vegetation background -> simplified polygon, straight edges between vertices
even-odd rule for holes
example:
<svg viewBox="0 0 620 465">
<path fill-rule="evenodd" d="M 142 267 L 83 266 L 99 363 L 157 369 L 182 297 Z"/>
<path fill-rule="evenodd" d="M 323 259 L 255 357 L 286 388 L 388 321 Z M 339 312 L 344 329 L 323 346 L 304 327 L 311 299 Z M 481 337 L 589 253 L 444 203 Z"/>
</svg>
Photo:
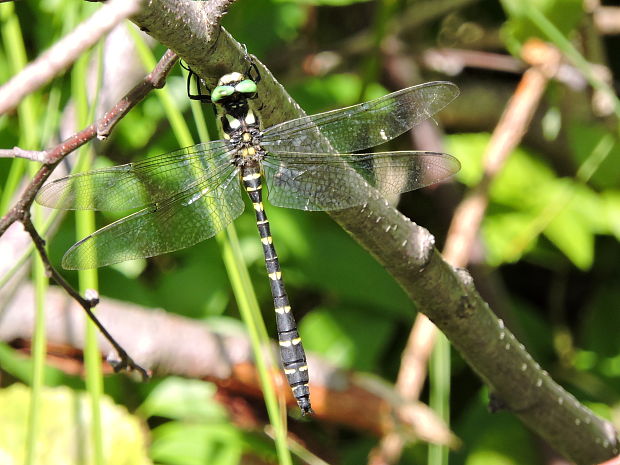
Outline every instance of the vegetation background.
<svg viewBox="0 0 620 465">
<path fill-rule="evenodd" d="M 527 67 L 522 60 L 522 45 L 533 36 L 551 42 L 570 58 L 549 85 L 523 140 L 491 183 L 489 202 L 469 265 L 478 290 L 549 374 L 595 412 L 619 425 L 620 375 L 620 155 L 617 99 L 596 83 L 618 84 L 620 7 L 576 0 L 444 0 L 440 1 L 256 0 L 234 2 L 221 24 L 271 71 L 308 114 L 350 105 L 423 81 L 450 80 L 460 86 L 463 95 L 435 118 L 443 131 L 444 150 L 460 159 L 463 168 L 452 182 L 401 196 L 397 208 L 433 233 L 441 250 L 456 206 L 481 181 L 484 155 L 497 122 Z M 47 457 L 43 463 L 139 463 L 198 464 L 275 463 L 276 453 L 259 400 L 250 400 L 252 425 L 241 422 L 233 400 L 217 398 L 215 386 L 208 382 L 161 376 L 140 384 L 120 375 L 105 377 L 98 420 L 91 418 L 83 378 L 64 365 L 45 368 L 43 384 L 57 389 L 38 391 L 40 417 L 36 434 L 32 432 L 31 384 L 35 382 L 28 341 L 6 338 L 0 347 L 0 465 Z M 306 348 L 339 367 L 394 383 L 415 315 L 412 302 L 385 271 L 325 214 L 267 207 L 285 278 Z M 210 240 L 168 255 L 97 270 L 98 289 L 103 296 L 196 319 L 226 331 L 244 331 L 217 240 Z M 450 407 L 442 415 L 461 442 L 459 449 L 430 456 L 428 443 L 413 440 L 397 463 L 446 463 L 474 465 L 563 463 L 561 458 L 509 412 L 488 413 L 488 390 L 455 351 L 449 373 L 432 378 L 420 397 L 426 403 L 434 388 Z M 79 95 L 97 78 L 86 74 L 89 56 L 84 56 L 74 68 L 37 92 L 16 112 L 0 116 L 0 148 L 45 149 L 72 132 L 68 120 L 81 112 L 87 124 L 93 116 Z M 0 82 L 4 82 L 101 6 L 66 0 L 26 1 L 0 4 Z M 173 150 L 180 146 L 162 98 L 154 92 L 125 117 L 105 143 L 92 144 L 93 166 L 110 166 Z M 379 440 L 374 434 L 323 423 L 290 421 L 294 439 L 304 445 L 294 460 L 313 463 L 363 464 Z M 244 214 L 235 223 L 243 255 L 270 334 L 275 334 L 269 290 L 252 214 Z M 21 159 L 0 159 L 0 215 L 7 211 L 37 164 Z M 59 268 L 62 254 L 76 241 L 76 224 L 71 213 L 47 237 L 52 263 Z M 199 140 L 180 68 L 176 66 L 164 88 L 186 120 L 195 141 Z M 131 46 L 160 58 L 166 48 L 154 42 L 149 53 L 134 26 L 127 22 Z M 0 284 L 7 287 L 19 269 L 9 252 L 4 252 Z M 394 150 L 410 148 L 412 141 L 404 135 L 389 146 Z M 98 228 L 119 217 L 104 212 L 95 216 Z M 561 37 L 569 39 L 585 60 L 575 60 Z M 533 22 L 529 7 L 545 16 L 550 24 Z M 153 67 L 137 60 L 138 78 Z M 77 274 L 64 271 L 66 278 L 78 287 Z M 12 247 L 6 236 L 0 239 L 0 251 Z M 31 278 L 37 284 L 42 278 L 35 264 Z M 79 417 L 85 432 L 76 433 L 74 419 Z M 441 387 L 451 378 L 452 393 Z M 104 52 L 96 45 L 90 58 Z"/>
</svg>

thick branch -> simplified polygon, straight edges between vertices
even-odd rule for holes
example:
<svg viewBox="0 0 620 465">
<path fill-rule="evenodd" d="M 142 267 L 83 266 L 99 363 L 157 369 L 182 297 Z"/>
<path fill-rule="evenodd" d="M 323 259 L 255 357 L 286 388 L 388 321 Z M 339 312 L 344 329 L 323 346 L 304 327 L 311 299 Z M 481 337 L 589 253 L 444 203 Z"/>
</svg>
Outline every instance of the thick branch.
<svg viewBox="0 0 620 465">
<path fill-rule="evenodd" d="M 122 345 L 142 365 L 153 369 L 155 376 L 175 375 L 212 381 L 224 390 L 252 398 L 260 398 L 262 394 L 249 340 L 246 334 L 230 335 L 217 334 L 208 324 L 155 309 L 143 308 L 136 305 L 104 298 L 97 308 L 97 315 L 108 329 L 115 334 Z M 308 360 L 313 374 L 311 382 L 313 405 L 317 418 L 378 435 L 384 434 L 390 422 L 386 416 L 392 407 L 389 403 L 394 397 L 392 393 L 385 395 L 363 377 L 335 368 L 319 357 L 309 354 Z M 56 287 L 51 287 L 46 296 L 46 326 L 49 343 L 55 347 L 63 347 L 62 357 L 55 357 L 51 349 L 47 360 L 62 369 L 74 373 L 82 373 L 80 352 L 83 348 L 84 313 L 77 303 Z M 33 288 L 24 284 L 13 294 L 14 289 L 0 290 L 0 342 L 31 341 L 35 314 L 31 304 Z M 401 425 L 423 440 L 454 446 L 455 438 L 428 407 L 422 404 L 415 404 Z M 274 385 L 279 387 L 289 406 L 297 406 L 283 375 L 279 370 L 273 375 L 280 378 Z M 99 336 L 99 344 L 104 355 L 113 350 L 108 341 Z M 66 357 L 66 346 L 79 352 L 73 357 Z M 359 405 L 364 405 L 366 415 L 359 415 Z M 274 357 L 277 349 L 273 345 Z"/>
<path fill-rule="evenodd" d="M 373 255 L 392 274 L 425 314 L 443 331 L 472 367 L 515 414 L 559 451 L 579 463 L 588 464 L 605 460 L 615 453 L 617 441 L 613 427 L 584 407 L 558 385 L 542 370 L 475 291 L 467 274 L 457 272 L 444 262 L 434 246 L 434 238 L 424 229 L 414 224 L 380 198 L 374 198 L 362 207 L 332 213 L 332 217 Z M 224 31 L 219 35 L 208 27 L 213 22 L 197 20 L 197 3 L 188 4 L 166 0 L 153 0 L 150 9 L 134 17 L 134 21 L 163 43 L 174 50 L 211 84 L 224 73 L 246 69 L 242 48 Z M 302 115 L 301 111 L 266 69 L 258 62 L 262 77 L 259 89 L 263 106 L 260 110 L 263 126 L 267 126 Z"/>
<path fill-rule="evenodd" d="M 455 211 L 447 237 L 443 253 L 444 259 L 454 267 L 467 267 L 488 202 L 489 189 L 492 181 L 502 168 L 506 160 L 520 142 L 528 127 L 550 78 L 555 75 L 560 63 L 560 55 L 558 51 L 543 43 L 534 40 L 525 44 L 524 49 L 525 58 L 533 58 L 532 67 L 525 72 L 522 79 L 494 131 L 484 157 L 483 177 L 477 187 L 467 194 Z M 426 367 L 435 342 L 436 328 L 424 314 L 419 313 L 410 334 L 398 377 L 397 388 L 403 397 L 409 400 L 416 400 L 421 392 L 426 376 Z M 384 438 L 382 450 L 377 451 L 376 457 L 394 463 L 399 459 L 405 441 L 396 434 L 392 437 Z M 373 463 L 386 463 L 377 460 Z"/>
</svg>

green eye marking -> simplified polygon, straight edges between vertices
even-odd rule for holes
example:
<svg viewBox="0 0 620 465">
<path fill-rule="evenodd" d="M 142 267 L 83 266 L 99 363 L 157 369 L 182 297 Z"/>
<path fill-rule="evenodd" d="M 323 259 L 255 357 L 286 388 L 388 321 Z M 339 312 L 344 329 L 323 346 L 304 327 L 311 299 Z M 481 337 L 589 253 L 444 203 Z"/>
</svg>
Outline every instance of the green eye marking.
<svg viewBox="0 0 620 465">
<path fill-rule="evenodd" d="M 243 93 L 253 93 L 257 92 L 257 86 L 255 82 L 249 79 L 247 79 L 242 81 L 235 86 L 235 90 L 238 92 Z"/>
<path fill-rule="evenodd" d="M 211 95 L 211 99 L 214 103 L 220 100 L 225 97 L 229 96 L 234 93 L 235 89 L 231 86 L 225 85 L 221 85 L 223 86 L 218 86 L 212 91 Z"/>
</svg>

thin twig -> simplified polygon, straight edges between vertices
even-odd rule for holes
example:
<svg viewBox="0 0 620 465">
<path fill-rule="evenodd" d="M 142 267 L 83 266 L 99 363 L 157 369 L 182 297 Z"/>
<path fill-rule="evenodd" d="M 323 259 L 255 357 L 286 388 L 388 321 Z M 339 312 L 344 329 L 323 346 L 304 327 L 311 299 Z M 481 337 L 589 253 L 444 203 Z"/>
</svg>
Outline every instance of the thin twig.
<svg viewBox="0 0 620 465">
<path fill-rule="evenodd" d="M 39 151 L 25 150 L 18 147 L 14 147 L 13 149 L 0 149 L 0 158 L 21 158 L 39 162 L 44 163 L 47 157 L 47 151 Z"/>
<path fill-rule="evenodd" d="M 99 296 L 91 292 L 87 292 L 87 298 L 83 298 L 62 276 L 51 264 L 45 248 L 45 242 L 38 233 L 31 220 L 30 214 L 26 213 L 21 219 L 22 224 L 30 236 L 40 256 L 46 271 L 46 274 L 65 290 L 83 309 L 91 320 L 116 351 L 119 357 L 119 360 L 111 360 L 108 356 L 108 360 L 117 372 L 124 369 L 139 371 L 144 381 L 150 377 L 150 373 L 145 369 L 136 363 L 106 329 L 96 317 L 92 310 L 99 302 Z"/>
<path fill-rule="evenodd" d="M 485 51 L 449 48 L 432 48 L 425 51 L 421 56 L 421 63 L 431 69 L 452 76 L 460 74 L 465 67 L 511 73 L 521 75 L 528 67 L 528 63 L 506 54 Z M 567 63 L 561 63 L 553 77 L 557 81 L 576 91 L 583 91 L 587 86 L 587 81 L 584 75 L 575 67 Z"/>
<path fill-rule="evenodd" d="M 146 96 L 152 89 L 161 87 L 167 75 L 178 58 L 174 53 L 168 49 L 152 72 L 146 75 L 144 79 L 124 96 L 110 111 L 105 113 L 101 119 L 73 135 L 55 147 L 44 152 L 43 160 L 44 164 L 35 175 L 19 200 L 0 221 L 0 237 L 12 223 L 21 219 L 29 209 L 38 191 L 58 163 L 67 155 L 97 136 L 97 128 L 100 124 L 107 132 L 134 106 Z"/>
<path fill-rule="evenodd" d="M 24 97 L 46 84 L 69 67 L 82 53 L 93 45 L 103 36 L 122 21 L 138 12 L 141 8 L 142 0 L 111 0 L 102 7 L 65 37 L 58 41 L 48 50 L 27 66 L 0 88 L 0 115 L 14 109 Z"/>
<path fill-rule="evenodd" d="M 242 332 L 224 333 L 203 321 L 106 297 L 97 307 L 96 314 L 129 353 L 136 354 L 142 365 L 153 369 L 154 376 L 161 377 L 171 375 L 194 379 L 208 380 L 218 386 L 220 401 L 224 392 L 234 399 L 234 410 L 238 412 L 241 397 L 246 399 L 253 414 L 261 410 L 261 403 L 254 400 L 263 397 L 248 336 Z M 311 390 L 318 400 L 316 420 L 379 436 L 386 433 L 387 423 L 381 413 L 390 410 L 390 393 L 386 395 L 380 382 L 378 389 L 367 374 L 340 369 L 318 355 L 308 352 L 308 359 L 312 369 Z M 45 316 L 48 339 L 48 363 L 67 373 L 79 373 L 83 371 L 84 313 L 80 305 L 72 299 L 58 286 L 53 286 L 46 292 L 46 309 Z M 33 340 L 34 307 L 30 304 L 34 291 L 31 284 L 25 283 L 12 289 L 0 289 L 0 341 L 14 345 Z M 427 406 L 414 406 L 413 417 L 403 423 L 408 430 L 433 442 L 449 444 L 451 438 L 434 413 Z M 283 373 L 277 370 L 273 375 L 281 381 L 283 397 L 290 407 L 296 406 Z M 277 356 L 277 346 L 271 343 L 269 350 Z M 103 340 L 101 346 L 109 350 L 109 346 Z M 359 414 L 361 404 L 364 408 L 365 415 Z M 261 422 L 265 412 L 258 412 Z"/>
<path fill-rule="evenodd" d="M 597 28 L 601 34 L 612 35 L 620 34 L 620 7 L 616 6 L 601 6 L 594 10 L 594 19 Z"/>
<path fill-rule="evenodd" d="M 21 222 L 30 235 L 50 277 L 57 283 L 66 290 L 69 295 L 76 300 L 117 352 L 119 357 L 118 361 L 110 360 L 116 371 L 126 369 L 138 371 L 145 380 L 149 377 L 149 373 L 134 361 L 98 320 L 91 309 L 98 303 L 98 297 L 84 298 L 74 289 L 65 280 L 54 268 L 49 261 L 44 246 L 44 241 L 37 232 L 30 219 L 30 207 L 38 191 L 56 166 L 64 157 L 96 136 L 97 132 L 96 128 L 100 126 L 104 127 L 108 134 L 112 127 L 152 90 L 163 86 L 167 75 L 178 58 L 174 52 L 167 50 L 152 72 L 145 76 L 143 80 L 131 90 L 109 111 L 99 120 L 80 131 L 50 150 L 39 152 L 31 152 L 38 154 L 29 156 L 29 152 L 16 147 L 11 152 L 17 156 L 32 159 L 36 158 L 44 163 L 31 181 L 18 201 L 0 221 L 0 237 L 4 234 L 10 225 L 17 221 Z"/>
</svg>

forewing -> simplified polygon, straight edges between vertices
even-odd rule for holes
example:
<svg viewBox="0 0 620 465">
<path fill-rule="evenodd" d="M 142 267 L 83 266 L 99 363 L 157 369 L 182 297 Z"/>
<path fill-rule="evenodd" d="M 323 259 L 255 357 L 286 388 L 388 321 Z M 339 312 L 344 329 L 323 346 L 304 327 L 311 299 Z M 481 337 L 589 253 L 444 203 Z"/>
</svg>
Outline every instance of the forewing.
<svg viewBox="0 0 620 465">
<path fill-rule="evenodd" d="M 187 190 L 159 203 L 154 204 L 103 228 L 79 242 L 69 249 L 63 258 L 62 266 L 67 269 L 85 269 L 98 267 L 133 259 L 149 257 L 188 247 L 208 238 L 220 231 L 241 214 L 244 208 L 236 167 L 230 165 L 210 178 L 195 183 Z"/>
<path fill-rule="evenodd" d="M 269 194 L 270 203 L 277 206 L 305 210 L 337 210 L 363 204 L 378 192 L 384 195 L 391 195 L 413 190 L 433 184 L 455 174 L 461 167 L 457 159 L 448 154 L 431 152 L 405 151 L 403 152 L 382 152 L 367 154 L 302 154 L 296 153 L 267 156 L 263 163 Z"/>
<path fill-rule="evenodd" d="M 326 153 L 332 152 L 343 153 L 353 152 L 378 145 L 392 139 L 408 130 L 415 125 L 427 119 L 450 103 L 459 93 L 457 86 L 448 82 L 431 82 L 407 88 L 368 102 L 349 107 L 292 120 L 272 126 L 264 131 L 261 144 L 271 153 L 307 152 Z"/>
<path fill-rule="evenodd" d="M 156 202 L 161 202 L 177 193 L 185 191 L 197 180 L 209 177 L 211 172 L 217 172 L 230 163 L 228 143 L 224 141 L 214 141 L 195 145 L 146 159 L 142 161 L 72 175 L 55 180 L 43 186 L 37 196 L 37 202 L 45 206 L 63 209 L 120 211 L 143 207 Z"/>
</svg>

